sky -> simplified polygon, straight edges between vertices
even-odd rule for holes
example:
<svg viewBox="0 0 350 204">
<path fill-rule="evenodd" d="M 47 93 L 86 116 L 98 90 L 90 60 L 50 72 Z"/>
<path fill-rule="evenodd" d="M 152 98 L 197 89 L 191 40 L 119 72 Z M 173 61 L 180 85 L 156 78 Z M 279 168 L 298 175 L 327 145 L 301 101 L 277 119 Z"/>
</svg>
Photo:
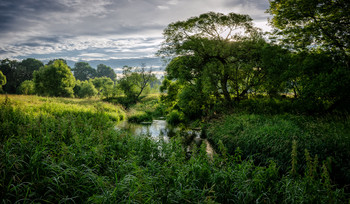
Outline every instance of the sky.
<svg viewBox="0 0 350 204">
<path fill-rule="evenodd" d="M 232 12 L 250 15 L 254 20 L 254 25 L 268 31 L 267 19 L 270 15 L 265 12 L 269 5 L 268 0 L 0 0 L 0 59 L 9 58 L 19 60 L 30 58 L 35 58 L 45 62 L 51 59 L 65 58 L 71 66 L 76 62 L 81 61 L 89 62 L 92 67 L 96 67 L 100 63 L 110 66 L 118 72 L 123 65 L 134 66 L 139 66 L 143 63 L 156 68 L 163 66 L 161 60 L 155 56 L 163 39 L 162 33 L 168 24 L 212 11 L 226 14 Z"/>
</svg>

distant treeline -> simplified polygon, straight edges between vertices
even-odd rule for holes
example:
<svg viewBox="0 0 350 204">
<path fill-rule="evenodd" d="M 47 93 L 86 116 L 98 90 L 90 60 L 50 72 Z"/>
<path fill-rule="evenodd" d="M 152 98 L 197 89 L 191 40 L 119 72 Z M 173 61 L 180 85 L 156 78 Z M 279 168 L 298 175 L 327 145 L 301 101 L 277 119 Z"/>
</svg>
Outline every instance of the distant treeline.
<svg viewBox="0 0 350 204">
<path fill-rule="evenodd" d="M 152 88 L 158 90 L 160 82 L 151 72 L 146 72 L 143 64 L 142 68 L 124 66 L 124 76 L 118 80 L 116 74 L 112 68 L 103 64 L 99 64 L 96 69 L 92 68 L 87 62 L 76 62 L 73 68 L 69 67 L 64 59 L 59 59 L 51 60 L 45 65 L 39 60 L 33 58 L 29 58 L 21 61 L 5 59 L 1 61 L 0 68 L 0 92 L 12 94 L 36 94 L 44 96 L 77 97 L 81 98 L 94 96 L 98 95 L 107 98 L 124 94 L 134 98 L 131 100 L 136 101 L 143 91 L 150 92 Z M 144 81 L 138 79 L 145 79 L 145 75 L 148 80 Z"/>
</svg>

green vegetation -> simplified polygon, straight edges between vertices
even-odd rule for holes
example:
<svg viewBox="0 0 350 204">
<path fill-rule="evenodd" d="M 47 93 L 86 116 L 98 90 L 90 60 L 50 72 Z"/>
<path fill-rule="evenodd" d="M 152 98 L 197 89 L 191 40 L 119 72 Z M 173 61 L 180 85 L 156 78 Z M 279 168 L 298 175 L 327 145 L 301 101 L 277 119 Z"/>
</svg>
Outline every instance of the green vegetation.
<svg viewBox="0 0 350 204">
<path fill-rule="evenodd" d="M 75 79 L 73 75 L 68 67 L 64 62 L 60 60 L 56 60 L 53 64 L 42 67 L 39 70 L 34 72 L 34 77 L 35 89 L 38 94 L 46 96 L 55 96 L 68 97 L 72 97 L 74 93 L 73 89 L 75 85 Z"/>
<path fill-rule="evenodd" d="M 347 203 L 350 198 L 350 125 L 349 114 L 350 110 L 349 27 L 349 1 L 319 1 L 271 0 L 268 12 L 272 15 L 271 24 L 275 30 L 269 37 L 253 26 L 250 16 L 232 13 L 224 14 L 211 12 L 170 24 L 164 30 L 165 39 L 158 53 L 167 63 L 165 76 L 161 86 L 151 69 L 125 66 L 122 77 L 118 80 L 112 68 L 102 64 L 98 65 L 96 70 L 86 62 L 77 62 L 72 70 L 64 60 L 52 60 L 44 66 L 42 62 L 30 58 L 20 62 L 6 59 L 0 62 L 0 92 L 2 87 L 5 93 L 38 94 L 44 96 L 72 97 L 66 98 L 49 98 L 34 96 L 0 96 L 0 203 L 63 203 L 67 202 L 82 203 Z M 131 135 L 115 128 L 116 123 L 127 118 L 131 122 L 141 123 L 165 116 L 169 124 L 192 123 L 193 127 L 203 126 L 203 131 L 217 152 L 209 157 L 206 151 L 206 142 L 188 151 L 184 144 L 193 139 L 194 134 L 186 138 L 180 132 L 166 142 L 161 138 Z M 154 90 L 160 88 L 161 94 Z M 152 90 L 158 94 L 150 95 Z"/>
<path fill-rule="evenodd" d="M 298 165 L 300 170 L 305 170 L 306 162 L 303 157 L 305 148 L 309 151 L 311 155 L 317 155 L 321 161 L 325 160 L 329 157 L 331 161 L 332 170 L 330 174 L 333 182 L 344 185 L 350 183 L 350 177 L 348 173 L 350 170 L 350 151 L 348 147 L 350 146 L 350 124 L 349 119 L 340 118 L 330 116 L 325 117 L 300 116 L 288 114 L 269 115 L 263 114 L 238 114 L 228 115 L 221 120 L 215 122 L 209 126 L 207 131 L 208 139 L 212 140 L 214 144 L 218 144 L 221 140 L 227 149 L 229 154 L 234 154 L 237 147 L 242 151 L 242 158 L 253 158 L 257 164 L 267 165 L 271 159 L 280 166 L 280 170 L 285 174 L 289 169 L 290 157 L 292 141 L 296 141 L 298 148 Z"/>
<path fill-rule="evenodd" d="M 139 101 L 140 97 L 150 85 L 150 83 L 157 80 L 154 74 L 152 74 L 152 70 L 146 71 L 145 66 L 144 64 L 141 68 L 136 68 L 125 66 L 123 69 L 123 76 L 119 81 L 119 85 L 120 87 L 123 91 L 128 101 L 132 104 L 133 104 Z"/>
<path fill-rule="evenodd" d="M 0 92 L 2 92 L 2 86 L 6 84 L 7 83 L 6 78 L 6 77 L 0 70 Z"/>
<path fill-rule="evenodd" d="M 35 92 L 35 83 L 31 80 L 27 80 L 23 82 L 22 82 L 18 89 L 18 91 L 20 94 L 29 95 L 33 95 Z"/>
<path fill-rule="evenodd" d="M 129 122 L 141 123 L 142 122 L 150 122 L 154 119 L 160 118 L 165 116 L 165 110 L 164 106 L 160 103 L 159 96 L 161 95 L 157 94 L 149 94 L 149 95 L 142 97 L 141 97 L 140 101 L 135 104 L 129 101 L 127 101 L 127 117 Z M 123 101 L 120 100 L 127 100 L 127 98 L 123 97 L 119 98 L 109 99 L 105 100 L 115 104 L 119 104 Z"/>
<path fill-rule="evenodd" d="M 313 19 L 320 19 L 323 25 L 329 29 L 327 22 L 332 24 L 329 20 L 325 20 L 317 9 L 311 14 L 306 11 L 302 13 L 303 6 L 293 1 L 285 3 L 273 0 L 270 11 L 274 16 L 272 23 L 282 32 L 276 32 L 282 36 L 265 36 L 252 26 L 252 20 L 249 16 L 230 13 L 226 15 L 211 12 L 170 24 L 164 31 L 165 40 L 158 54 L 169 61 L 166 68 L 167 75 L 162 85 L 161 90 L 168 93 L 162 100 L 170 110 L 173 109 L 183 113 L 186 120 L 194 120 L 209 116 L 223 107 L 230 109 L 237 106 L 237 103 L 258 94 L 267 95 L 272 98 L 277 98 L 284 94 L 293 93 L 299 104 L 305 107 L 303 113 L 317 113 L 337 111 L 349 112 L 350 95 L 348 90 L 350 86 L 349 51 L 346 45 L 338 47 L 335 42 L 327 43 L 323 40 L 310 40 L 317 38 L 319 34 L 326 39 L 333 34 L 324 30 L 295 29 L 310 23 L 314 29 Z M 298 20 L 291 15 L 298 8 L 302 16 Z M 339 28 L 340 35 L 333 36 L 334 39 L 347 34 L 346 30 Z M 312 7 L 320 3 L 319 2 L 312 1 L 304 4 Z M 340 14 L 332 17 L 343 22 L 344 15 Z M 273 37 L 282 40 L 275 43 L 276 39 L 268 42 L 265 37 Z M 305 19 L 303 14 L 308 15 L 315 14 L 315 18 Z M 298 45 L 284 43 L 285 39 Z M 303 40 L 309 40 L 309 44 L 303 42 Z M 322 3 L 320 7 L 327 5 Z M 296 36 L 301 36 L 299 40 Z M 295 4 L 295 8 L 291 6 Z"/>
<path fill-rule="evenodd" d="M 242 160 L 240 150 L 236 149 L 234 156 L 229 155 L 222 142 L 218 143 L 219 154 L 210 159 L 205 153 L 205 144 L 193 152 L 192 157 L 188 159 L 179 139 L 174 137 L 169 143 L 157 141 L 147 137 L 128 135 L 124 132 L 119 132 L 114 129 L 114 122 L 123 118 L 123 113 L 116 106 L 92 100 L 87 100 L 56 98 L 47 98 L 31 96 L 11 96 L 7 98 L 2 95 L 0 112 L 1 128 L 0 153 L 2 160 L 0 161 L 1 171 L 0 181 L 1 203 L 26 202 L 46 202 L 55 203 L 66 202 L 93 203 L 150 202 L 154 203 L 213 202 L 226 203 L 230 202 L 243 203 L 259 202 L 276 203 L 324 202 L 339 203 L 346 202 L 346 196 L 342 189 L 337 189 L 331 184 L 327 163 L 316 163 L 312 153 L 305 154 L 308 162 L 307 170 L 301 174 L 281 174 L 279 165 L 271 161 L 267 166 L 256 166 L 252 160 Z"/>
</svg>

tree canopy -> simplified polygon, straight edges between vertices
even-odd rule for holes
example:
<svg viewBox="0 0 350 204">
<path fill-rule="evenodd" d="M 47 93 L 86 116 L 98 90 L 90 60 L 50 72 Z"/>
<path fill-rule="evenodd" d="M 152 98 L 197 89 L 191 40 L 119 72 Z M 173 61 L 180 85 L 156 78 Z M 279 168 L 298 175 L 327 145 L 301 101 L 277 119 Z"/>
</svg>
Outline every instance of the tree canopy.
<svg viewBox="0 0 350 204">
<path fill-rule="evenodd" d="M 34 77 L 35 89 L 37 93 L 41 95 L 52 96 L 70 97 L 73 96 L 73 88 L 75 85 L 75 79 L 73 75 L 68 67 L 64 62 L 60 60 L 56 60 L 53 64 L 45 66 L 34 72 Z"/>
<path fill-rule="evenodd" d="M 112 79 L 111 79 L 107 77 L 96 77 L 98 78 L 90 79 L 90 80 L 97 90 L 99 95 L 103 96 L 107 98 L 108 98 L 113 95 L 114 80 L 113 82 Z"/>
<path fill-rule="evenodd" d="M 341 54 L 349 56 L 350 48 L 350 2 L 346 0 L 337 0 L 333 1 L 327 0 L 310 0 L 306 1 L 290 0 L 272 0 L 270 3 L 269 13 L 273 16 L 270 23 L 277 29 L 277 33 L 282 35 L 286 42 L 291 43 L 298 48 L 304 48 L 308 46 L 320 46 L 334 52 L 341 52 Z"/>
<path fill-rule="evenodd" d="M 222 102 L 226 104 L 231 104 L 232 96 L 237 100 L 245 96 L 251 88 L 261 84 L 264 77 L 265 69 L 261 68 L 260 51 L 266 44 L 257 28 L 253 27 L 251 18 L 247 15 L 243 15 L 232 13 L 226 15 L 219 13 L 209 12 L 196 17 L 170 24 L 164 31 L 165 40 L 158 54 L 166 58 L 170 57 L 172 61 L 166 66 L 167 79 L 172 80 L 178 80 L 183 86 L 182 91 L 179 92 L 179 97 L 178 106 L 182 109 L 188 109 L 194 117 L 203 109 L 208 109 L 213 103 Z M 194 104 L 189 108 L 188 104 Z"/>
<path fill-rule="evenodd" d="M 116 78 L 116 74 L 112 68 L 108 66 L 103 64 L 99 64 L 97 67 L 97 77 L 107 77 L 111 79 L 111 80 L 115 80 Z"/>
<path fill-rule="evenodd" d="M 140 99 L 139 98 L 144 91 L 150 84 L 150 83 L 156 79 L 155 75 L 152 73 L 152 69 L 148 70 L 147 72 L 144 64 L 141 68 L 124 66 L 123 71 L 123 76 L 119 81 L 120 88 L 121 88 L 126 96 L 130 101 L 131 103 L 136 102 Z"/>
<path fill-rule="evenodd" d="M 95 78 L 97 74 L 96 75 L 96 70 L 90 66 L 87 62 L 76 62 L 74 68 L 73 68 L 75 79 L 83 81 Z"/>
<path fill-rule="evenodd" d="M 285 45 L 290 46 L 295 49 L 292 66 L 294 71 L 290 70 L 294 75 L 294 84 L 299 84 L 299 88 L 300 96 L 305 100 L 312 101 L 312 103 L 325 103 L 330 104 L 331 109 L 342 106 L 350 101 L 350 94 L 348 90 L 349 86 L 350 72 L 350 2 L 345 0 L 334 0 L 336 1 L 322 0 L 299 1 L 293 0 L 271 0 L 269 11 L 272 16 L 271 23 L 275 28 L 275 34 L 279 35 L 278 39 Z"/>
<path fill-rule="evenodd" d="M 20 79 L 21 83 L 27 80 L 31 80 L 33 77 L 33 72 L 37 70 L 41 67 L 45 65 L 40 61 L 36 59 L 32 58 L 28 58 L 26 59 L 21 61 L 19 65 L 19 73 L 18 75 L 22 78 Z"/>
</svg>

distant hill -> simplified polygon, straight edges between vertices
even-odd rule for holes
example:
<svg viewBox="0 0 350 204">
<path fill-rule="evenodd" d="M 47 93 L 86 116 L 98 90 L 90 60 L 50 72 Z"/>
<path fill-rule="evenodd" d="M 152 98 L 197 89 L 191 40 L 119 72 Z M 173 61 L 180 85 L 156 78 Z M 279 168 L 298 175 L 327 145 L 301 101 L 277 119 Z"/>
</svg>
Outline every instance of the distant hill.
<svg viewBox="0 0 350 204">
<path fill-rule="evenodd" d="M 113 68 L 113 69 L 117 68 L 121 68 L 126 65 L 129 66 L 133 67 L 137 66 L 140 67 L 142 63 L 146 64 L 147 67 L 162 68 L 164 67 L 164 65 L 160 58 L 136 58 L 132 59 L 119 59 L 101 60 L 97 60 L 85 61 L 87 62 L 94 68 L 96 68 L 98 64 L 104 64 Z M 67 64 L 71 67 L 74 67 L 74 64 L 78 61 L 75 61 L 67 60 Z"/>
</svg>

